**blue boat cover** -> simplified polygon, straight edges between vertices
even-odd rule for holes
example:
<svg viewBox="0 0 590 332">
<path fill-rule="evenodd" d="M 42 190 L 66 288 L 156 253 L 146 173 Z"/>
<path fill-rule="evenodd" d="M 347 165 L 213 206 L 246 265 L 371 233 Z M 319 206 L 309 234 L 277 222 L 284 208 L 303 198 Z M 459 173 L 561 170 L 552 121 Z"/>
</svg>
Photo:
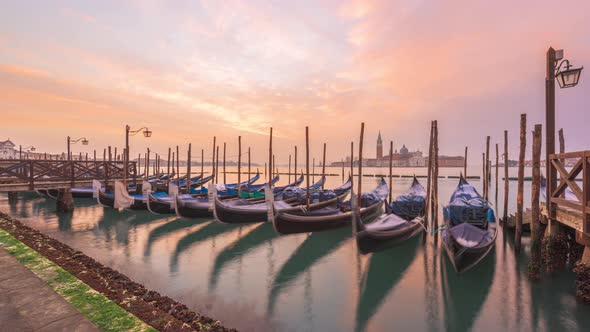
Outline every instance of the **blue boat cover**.
<svg viewBox="0 0 590 332">
<path fill-rule="evenodd" d="M 407 191 L 401 195 L 397 197 L 395 201 L 390 204 L 391 209 L 393 213 L 403 218 L 410 220 L 420 216 L 424 215 L 426 199 L 426 191 L 414 176 L 413 183 Z"/>
<path fill-rule="evenodd" d="M 445 217 L 446 219 L 450 220 L 453 225 L 457 225 L 463 223 L 468 223 L 483 228 L 487 228 L 487 222 L 495 222 L 495 217 L 494 212 L 487 201 L 481 197 L 475 188 L 462 178 L 461 177 L 460 183 L 451 197 L 449 205 L 444 209 Z"/>
</svg>

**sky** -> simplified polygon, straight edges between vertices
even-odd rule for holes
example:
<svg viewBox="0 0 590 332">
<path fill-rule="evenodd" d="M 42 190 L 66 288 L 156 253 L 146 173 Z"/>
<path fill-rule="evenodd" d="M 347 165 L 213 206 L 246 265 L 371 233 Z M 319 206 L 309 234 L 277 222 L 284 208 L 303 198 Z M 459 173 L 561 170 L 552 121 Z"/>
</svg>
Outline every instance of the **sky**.
<svg viewBox="0 0 590 332">
<path fill-rule="evenodd" d="M 509 130 L 510 159 L 517 159 L 520 113 L 528 113 L 527 159 L 530 159 L 533 124 L 544 123 L 545 54 L 549 46 L 563 50 L 574 66 L 590 66 L 590 1 L 383 1 L 379 0 L 223 1 L 158 1 L 144 0 L 58 1 L 0 0 L 0 141 L 9 138 L 18 145 L 34 145 L 38 151 L 64 152 L 66 136 L 89 138 L 89 146 L 72 145 L 73 153 L 99 151 L 108 145 L 123 147 L 125 124 L 137 129 L 147 125 L 154 134 L 149 140 L 139 135 L 131 137 L 131 156 L 144 152 L 147 147 L 163 155 L 169 146 L 180 145 L 183 152 L 190 141 L 195 156 L 201 148 L 210 156 L 213 136 L 227 144 L 227 156 L 236 156 L 238 138 L 241 134 L 243 149 L 252 148 L 252 160 L 263 163 L 268 157 L 268 131 L 273 126 L 273 147 L 278 164 L 285 163 L 296 144 L 302 161 L 305 143 L 305 125 L 310 127 L 311 156 L 319 160 L 323 142 L 327 143 L 327 161 L 337 161 L 349 154 L 351 140 L 358 146 L 361 122 L 365 122 L 365 157 L 374 157 L 377 134 L 380 130 L 386 147 L 392 139 L 396 150 L 404 144 L 412 150 L 427 151 L 430 121 L 438 120 L 440 154 L 461 156 L 468 145 L 472 162 L 480 161 L 487 134 L 502 147 L 503 130 Z M 564 128 L 567 151 L 590 149 L 587 130 L 590 119 L 590 83 L 584 70 L 578 87 L 556 90 L 556 127 Z"/>
</svg>

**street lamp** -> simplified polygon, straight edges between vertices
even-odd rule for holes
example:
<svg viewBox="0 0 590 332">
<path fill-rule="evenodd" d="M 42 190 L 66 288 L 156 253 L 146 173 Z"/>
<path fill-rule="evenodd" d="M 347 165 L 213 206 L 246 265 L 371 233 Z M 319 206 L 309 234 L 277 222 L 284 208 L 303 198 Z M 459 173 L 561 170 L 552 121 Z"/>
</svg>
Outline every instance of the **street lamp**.
<svg viewBox="0 0 590 332">
<path fill-rule="evenodd" d="M 129 136 L 133 136 L 142 131 L 143 135 L 147 138 L 151 137 L 152 133 L 147 127 L 143 127 L 137 130 L 131 130 L 130 126 L 126 124 L 125 131 L 126 129 L 125 146 L 125 153 L 124 174 L 124 181 L 126 185 L 128 168 L 129 156 Z"/>
<path fill-rule="evenodd" d="M 26 153 L 30 151 L 34 151 L 33 152 L 36 150 L 34 146 L 27 146 L 29 147 L 25 147 L 24 149 Z M 23 151 L 22 145 L 19 145 L 19 159 L 22 159 L 22 149 Z"/>
<path fill-rule="evenodd" d="M 71 144 L 75 144 L 81 141 L 82 145 L 88 145 L 89 143 L 88 139 L 84 137 L 73 140 L 72 140 L 70 136 L 68 136 L 67 139 L 67 154 L 68 160 L 71 160 L 71 155 L 70 150 Z"/>
<path fill-rule="evenodd" d="M 547 183 L 546 190 L 548 218 L 551 226 L 556 214 L 555 205 L 551 203 L 552 191 L 557 185 L 557 176 L 555 168 L 551 167 L 550 155 L 555 153 L 555 80 L 558 81 L 560 88 L 569 88 L 577 85 L 583 67 L 573 69 L 568 59 L 564 59 L 564 50 L 555 50 L 550 46 L 546 56 L 546 133 L 546 165 Z"/>
<path fill-rule="evenodd" d="M 581 72 L 584 67 L 577 68 L 573 68 L 568 59 L 566 59 L 561 61 L 557 67 L 555 75 L 558 82 L 561 88 L 568 88 L 577 85 L 580 77 Z M 565 65 L 564 69 L 561 68 Z"/>
</svg>

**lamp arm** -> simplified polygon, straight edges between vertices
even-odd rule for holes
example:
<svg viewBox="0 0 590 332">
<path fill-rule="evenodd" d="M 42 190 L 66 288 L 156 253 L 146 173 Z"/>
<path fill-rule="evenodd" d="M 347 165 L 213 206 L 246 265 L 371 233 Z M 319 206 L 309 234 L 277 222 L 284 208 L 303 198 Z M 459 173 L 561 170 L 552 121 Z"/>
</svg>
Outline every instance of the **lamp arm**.
<svg viewBox="0 0 590 332">
<path fill-rule="evenodd" d="M 70 143 L 73 144 L 78 142 L 82 140 L 87 140 L 87 138 L 85 137 L 81 137 L 81 138 L 74 140 L 70 140 Z"/>
<path fill-rule="evenodd" d="M 556 65 L 555 74 L 556 75 L 557 75 L 561 72 L 562 66 L 565 62 L 565 70 L 569 70 L 571 67 L 571 65 L 569 61 L 570 60 L 564 59 Z"/>
<path fill-rule="evenodd" d="M 133 130 L 129 130 L 129 135 L 132 136 L 136 134 L 145 129 L 149 129 L 147 127 L 143 127 L 137 130 L 131 131 Z"/>
</svg>

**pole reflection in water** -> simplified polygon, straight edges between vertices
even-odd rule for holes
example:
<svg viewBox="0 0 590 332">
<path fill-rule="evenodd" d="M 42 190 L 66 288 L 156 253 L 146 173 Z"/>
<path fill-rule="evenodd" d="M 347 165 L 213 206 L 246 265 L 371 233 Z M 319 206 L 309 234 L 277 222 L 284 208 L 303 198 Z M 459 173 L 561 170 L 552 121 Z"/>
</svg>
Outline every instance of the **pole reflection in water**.
<svg viewBox="0 0 590 332">
<path fill-rule="evenodd" d="M 355 331 L 364 331 L 367 323 L 380 307 L 392 289 L 400 279 L 415 257 L 417 248 L 422 241 L 420 237 L 414 237 L 405 243 L 397 247 L 395 251 L 391 250 L 382 251 L 371 254 L 368 265 L 361 278 L 360 289 L 356 313 Z"/>
</svg>

